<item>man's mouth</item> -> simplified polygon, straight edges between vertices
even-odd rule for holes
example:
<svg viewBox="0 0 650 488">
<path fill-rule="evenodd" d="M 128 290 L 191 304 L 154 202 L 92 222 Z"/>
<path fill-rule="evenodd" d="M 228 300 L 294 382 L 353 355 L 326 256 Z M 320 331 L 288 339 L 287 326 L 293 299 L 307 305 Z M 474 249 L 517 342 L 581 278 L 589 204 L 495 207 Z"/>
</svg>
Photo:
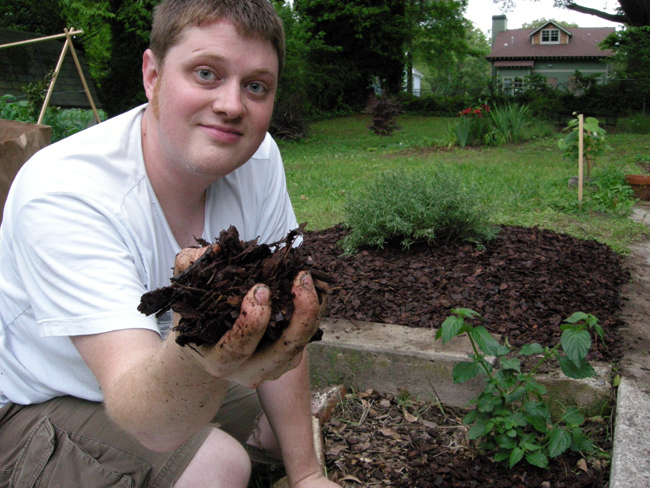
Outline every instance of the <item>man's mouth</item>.
<svg viewBox="0 0 650 488">
<path fill-rule="evenodd" d="M 229 143 L 233 143 L 239 141 L 243 135 L 243 132 L 235 127 L 223 125 L 200 125 L 201 129 L 209 135 L 213 139 L 220 142 Z"/>
</svg>

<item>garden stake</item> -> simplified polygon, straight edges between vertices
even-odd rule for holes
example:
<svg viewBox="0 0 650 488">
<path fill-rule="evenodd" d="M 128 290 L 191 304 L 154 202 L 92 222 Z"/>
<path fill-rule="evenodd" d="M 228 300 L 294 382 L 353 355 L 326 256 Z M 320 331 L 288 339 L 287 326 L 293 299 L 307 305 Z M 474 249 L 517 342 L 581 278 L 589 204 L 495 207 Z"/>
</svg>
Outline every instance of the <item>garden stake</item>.
<svg viewBox="0 0 650 488">
<path fill-rule="evenodd" d="M 579 164 L 578 187 L 578 191 L 579 207 L 582 211 L 583 187 L 583 167 L 584 145 L 584 118 L 583 114 L 578 115 L 579 125 L 579 129 L 578 136 L 579 134 L 578 160 Z"/>
</svg>

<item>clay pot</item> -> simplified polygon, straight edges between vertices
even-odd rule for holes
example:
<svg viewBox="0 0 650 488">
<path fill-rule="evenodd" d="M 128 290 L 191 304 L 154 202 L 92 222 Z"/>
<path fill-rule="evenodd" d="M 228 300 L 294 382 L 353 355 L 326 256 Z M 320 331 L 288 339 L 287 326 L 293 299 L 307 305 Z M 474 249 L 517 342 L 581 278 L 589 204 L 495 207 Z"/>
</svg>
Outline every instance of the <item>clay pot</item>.
<svg viewBox="0 0 650 488">
<path fill-rule="evenodd" d="M 643 200 L 650 200 L 650 175 L 641 175 L 636 174 L 632 175 L 625 175 L 625 180 L 629 183 L 633 190 L 636 198 Z"/>
</svg>

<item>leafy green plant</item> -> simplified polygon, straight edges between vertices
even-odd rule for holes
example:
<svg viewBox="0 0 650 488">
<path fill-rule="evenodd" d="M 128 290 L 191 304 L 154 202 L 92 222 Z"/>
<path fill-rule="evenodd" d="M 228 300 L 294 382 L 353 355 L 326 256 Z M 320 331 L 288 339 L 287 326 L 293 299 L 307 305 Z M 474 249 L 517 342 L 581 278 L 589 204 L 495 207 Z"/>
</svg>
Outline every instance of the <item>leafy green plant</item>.
<svg viewBox="0 0 650 488">
<path fill-rule="evenodd" d="M 6 94 L 0 97 L 0 118 L 10 120 L 14 120 L 27 122 L 32 120 L 29 103 L 27 100 L 19 100 L 13 95 Z"/>
<path fill-rule="evenodd" d="M 51 126 L 52 130 L 51 142 L 55 142 L 69 136 L 86 128 L 93 123 L 95 119 L 94 114 L 91 110 L 75 109 L 61 109 L 55 106 L 49 106 L 46 110 L 42 124 Z M 15 97 L 11 95 L 5 95 L 0 98 L 0 118 L 36 124 L 39 113 L 34 113 L 34 105 L 26 100 L 19 100 Z M 106 120 L 107 114 L 102 110 L 97 110 L 101 120 Z"/>
<path fill-rule="evenodd" d="M 625 173 L 619 169 L 606 169 L 599 172 L 593 180 L 593 190 L 587 193 L 587 199 L 586 206 L 591 210 L 617 214 L 624 216 L 628 216 L 637 200 L 631 187 L 625 180 Z"/>
<path fill-rule="evenodd" d="M 642 114 L 638 114 L 625 118 L 620 118 L 617 124 L 617 128 L 624 132 L 632 134 L 650 134 L 650 117 L 646 115 Z"/>
<path fill-rule="evenodd" d="M 583 128 L 583 153 L 587 163 L 587 170 L 586 177 L 590 176 L 591 170 L 596 157 L 604 155 L 606 151 L 612 149 L 605 141 L 605 129 L 601 128 L 597 119 L 592 117 L 588 117 L 584 119 Z M 558 146 L 562 151 L 564 158 L 577 162 L 579 155 L 579 118 L 577 117 L 569 121 L 565 130 L 570 132 L 564 138 L 558 141 Z"/>
<path fill-rule="evenodd" d="M 462 148 L 466 147 L 469 141 L 472 125 L 471 119 L 467 117 L 461 117 L 456 123 L 452 125 L 450 129 L 454 140 Z"/>
<path fill-rule="evenodd" d="M 499 143 L 517 143 L 521 141 L 523 137 L 523 133 L 525 128 L 528 124 L 527 118 L 529 109 L 527 105 L 521 105 L 514 103 L 508 102 L 503 106 L 495 105 L 490 112 L 490 116 L 491 120 L 499 139 Z"/>
<path fill-rule="evenodd" d="M 472 360 L 457 364 L 453 371 L 453 382 L 463 383 L 482 374 L 486 376 L 486 388 L 470 403 L 476 406 L 462 419 L 465 424 L 470 425 L 469 439 L 483 439 L 481 447 L 486 450 L 494 451 L 494 459 L 499 462 L 506 462 L 511 468 L 524 458 L 530 464 L 544 468 L 548 467 L 549 459 L 559 456 L 568 450 L 589 452 L 593 450 L 593 445 L 581 428 L 585 418 L 576 407 L 567 408 L 559 420 L 552 421 L 550 405 L 545 397 L 546 389 L 533 376 L 542 364 L 551 359 L 557 360 L 563 373 L 570 378 L 586 378 L 594 375 L 595 371 L 586 358 L 592 343 L 590 331 L 594 330 L 602 341 L 604 333 L 594 315 L 578 312 L 567 318 L 561 326 L 563 331 L 560 342 L 552 348 L 534 344 L 526 345 L 518 352 L 522 357 L 542 356 L 528 372 L 522 372 L 522 361 L 511 353 L 510 348 L 497 342 L 483 326 L 475 326 L 465 320 L 480 318 L 479 314 L 471 309 L 452 309 L 453 315 L 448 317 L 437 332 L 436 337 L 446 343 L 454 337 L 466 333 L 471 343 L 474 353 L 468 356 Z M 487 360 L 487 356 L 495 356 L 497 367 Z"/>
<path fill-rule="evenodd" d="M 400 170 L 381 173 L 378 177 L 356 194 L 349 196 L 345 206 L 346 224 L 352 230 L 340 243 L 346 253 L 351 253 L 360 246 L 364 245 L 382 248 L 388 242 L 400 242 L 403 248 L 408 249 L 414 242 L 455 241 L 466 241 L 481 245 L 495 237 L 497 230 L 489 222 L 488 212 L 480 203 L 474 191 L 464 187 L 460 176 L 448 167 L 440 165 L 431 173 Z"/>
<path fill-rule="evenodd" d="M 468 107 L 458 113 L 459 120 L 452 126 L 452 134 L 455 138 L 454 142 L 458 143 L 462 148 L 468 145 L 479 146 L 485 143 L 486 136 L 491 130 L 489 115 L 490 111 L 490 107 L 486 103 L 476 107 Z"/>
</svg>

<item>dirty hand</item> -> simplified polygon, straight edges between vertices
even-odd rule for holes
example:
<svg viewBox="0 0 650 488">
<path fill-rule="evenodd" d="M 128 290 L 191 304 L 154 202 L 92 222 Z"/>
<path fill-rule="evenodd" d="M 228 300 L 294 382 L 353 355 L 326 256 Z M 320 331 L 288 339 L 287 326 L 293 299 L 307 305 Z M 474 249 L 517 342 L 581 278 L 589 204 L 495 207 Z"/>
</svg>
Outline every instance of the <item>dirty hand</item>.
<svg viewBox="0 0 650 488">
<path fill-rule="evenodd" d="M 258 343 L 264 334 L 269 321 L 271 312 L 269 288 L 263 284 L 254 285 L 244 298 L 239 316 L 231 330 L 224 334 L 218 343 L 210 346 L 184 347 L 184 352 L 200 364 L 211 376 L 239 383 L 252 388 L 256 387 L 265 381 L 278 379 L 283 374 L 299 365 L 302 358 L 302 352 L 318 328 L 325 303 L 320 303 L 311 275 L 303 270 L 295 278 L 292 289 L 294 310 L 289 324 L 277 341 L 261 350 L 256 351 Z M 182 250 L 176 258 L 175 273 L 181 272 L 200 257 L 208 248 Z"/>
</svg>

